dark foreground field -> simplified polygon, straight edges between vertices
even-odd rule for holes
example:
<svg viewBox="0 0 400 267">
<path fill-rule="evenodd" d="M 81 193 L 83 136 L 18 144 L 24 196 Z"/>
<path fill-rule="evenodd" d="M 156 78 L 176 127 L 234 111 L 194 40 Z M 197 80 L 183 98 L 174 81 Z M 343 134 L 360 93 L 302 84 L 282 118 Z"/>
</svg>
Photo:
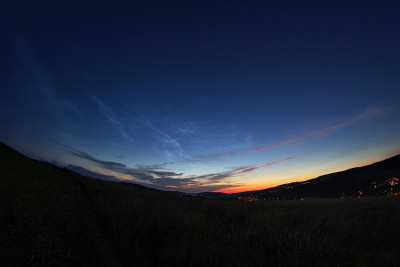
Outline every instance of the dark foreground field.
<svg viewBox="0 0 400 267">
<path fill-rule="evenodd" d="M 0 151 L 0 262 L 2 266 L 27 266 L 31 265 L 54 266 L 62 265 L 73 266 L 166 265 L 171 266 L 180 265 L 287 266 L 339 266 L 400 265 L 400 197 L 380 197 L 360 199 L 335 199 L 300 201 L 254 202 L 209 200 L 168 194 L 131 185 L 107 182 L 91 179 L 29 159 L 2 145 Z"/>
</svg>

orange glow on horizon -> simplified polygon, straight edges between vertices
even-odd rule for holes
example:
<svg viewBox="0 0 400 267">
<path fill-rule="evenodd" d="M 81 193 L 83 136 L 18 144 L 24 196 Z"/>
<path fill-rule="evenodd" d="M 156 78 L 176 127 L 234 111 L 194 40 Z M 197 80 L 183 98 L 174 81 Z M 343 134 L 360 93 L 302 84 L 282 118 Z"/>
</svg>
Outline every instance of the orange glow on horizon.
<svg viewBox="0 0 400 267">
<path fill-rule="evenodd" d="M 225 188 L 218 190 L 212 192 L 228 193 L 227 194 L 233 193 L 237 193 L 249 191 L 261 190 L 280 185 L 281 184 L 262 184 L 258 185 L 247 185 L 235 187 L 227 188 Z"/>
<path fill-rule="evenodd" d="M 245 185 L 234 187 L 228 187 L 213 191 L 213 192 L 228 193 L 237 193 L 249 191 L 253 191 L 262 190 L 277 186 L 294 182 L 301 182 L 316 178 L 320 176 L 332 173 L 339 172 L 358 167 L 361 167 L 369 165 L 389 158 L 398 155 L 398 153 L 383 153 L 381 154 L 374 155 L 368 158 L 363 159 L 359 159 L 355 162 L 348 162 L 340 166 L 341 167 L 337 166 L 330 169 L 321 169 L 309 171 L 308 173 L 304 173 L 304 175 L 296 175 L 296 177 L 278 179 L 270 182 L 271 183 L 263 183 L 259 184 Z"/>
</svg>

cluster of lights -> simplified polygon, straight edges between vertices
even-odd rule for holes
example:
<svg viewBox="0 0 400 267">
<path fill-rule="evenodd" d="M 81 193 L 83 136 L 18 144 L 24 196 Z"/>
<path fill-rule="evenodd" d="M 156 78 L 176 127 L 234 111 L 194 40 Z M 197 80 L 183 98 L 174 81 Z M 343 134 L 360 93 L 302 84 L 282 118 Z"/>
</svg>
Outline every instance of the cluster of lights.
<svg viewBox="0 0 400 267">
<path fill-rule="evenodd" d="M 376 193 L 384 193 L 390 195 L 399 195 L 399 178 L 397 177 L 394 177 L 387 179 L 383 182 L 381 183 L 375 182 L 377 181 L 372 182 L 373 190 Z M 391 186 L 390 187 L 390 188 L 387 187 Z"/>
<path fill-rule="evenodd" d="M 275 197 L 277 198 L 258 198 L 254 196 L 249 196 L 247 197 L 238 197 L 239 200 L 244 200 L 242 201 L 250 202 L 262 200 L 279 200 L 279 198 Z"/>
</svg>

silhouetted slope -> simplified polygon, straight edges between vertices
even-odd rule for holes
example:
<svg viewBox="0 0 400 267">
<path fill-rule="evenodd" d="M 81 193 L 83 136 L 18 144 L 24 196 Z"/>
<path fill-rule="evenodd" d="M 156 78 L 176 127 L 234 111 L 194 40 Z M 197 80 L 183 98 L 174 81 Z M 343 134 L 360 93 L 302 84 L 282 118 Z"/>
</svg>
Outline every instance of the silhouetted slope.
<svg viewBox="0 0 400 267">
<path fill-rule="evenodd" d="M 0 144 L 0 203 L 3 213 L 0 222 L 1 249 L 0 260 L 5 266 L 54 265 L 63 264 L 80 266 L 118 262 L 116 250 L 112 247 L 115 242 L 107 234 L 106 228 L 102 224 L 103 220 L 96 211 L 88 197 L 81 182 L 82 177 L 52 165 L 27 158 L 1 143 Z"/>
<path fill-rule="evenodd" d="M 369 165 L 355 168 L 335 173 L 325 175 L 302 182 L 298 182 L 281 185 L 276 187 L 263 190 L 239 193 L 235 196 L 247 197 L 251 196 L 257 199 L 275 199 L 322 198 L 326 197 L 371 196 L 391 194 L 397 194 L 400 190 L 400 186 L 399 181 L 395 179 L 400 177 L 400 155 Z"/>
</svg>

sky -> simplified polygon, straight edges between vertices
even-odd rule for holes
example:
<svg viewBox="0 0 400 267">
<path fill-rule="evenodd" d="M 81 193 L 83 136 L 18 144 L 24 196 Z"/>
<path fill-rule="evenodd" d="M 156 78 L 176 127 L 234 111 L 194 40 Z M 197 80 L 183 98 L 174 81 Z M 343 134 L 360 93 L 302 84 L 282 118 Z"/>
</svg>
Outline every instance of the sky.
<svg viewBox="0 0 400 267">
<path fill-rule="evenodd" d="M 290 182 L 307 180 L 325 174 L 372 163 L 400 153 L 400 1 L 10 1 L 2 7 L 0 37 L 0 140 L 28 156 L 77 170 L 100 174 L 105 179 L 136 183 L 158 189 L 193 193 L 211 191 L 227 193 L 262 189 Z"/>
</svg>

